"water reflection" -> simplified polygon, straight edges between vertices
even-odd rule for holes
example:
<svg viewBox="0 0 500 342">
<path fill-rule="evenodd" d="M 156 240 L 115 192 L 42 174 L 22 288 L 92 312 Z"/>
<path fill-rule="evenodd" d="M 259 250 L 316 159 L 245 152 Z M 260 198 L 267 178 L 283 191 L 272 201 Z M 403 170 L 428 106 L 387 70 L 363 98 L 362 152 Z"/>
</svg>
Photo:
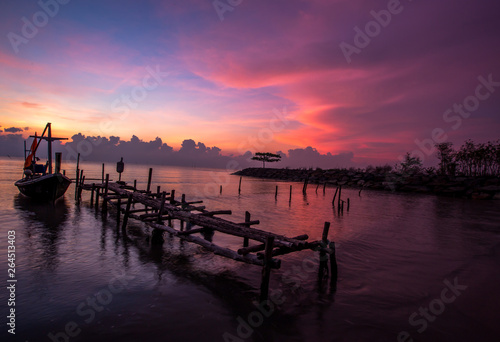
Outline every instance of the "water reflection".
<svg viewBox="0 0 500 342">
<path fill-rule="evenodd" d="M 20 218 L 24 221 L 25 230 L 28 238 L 33 245 L 32 252 L 41 251 L 40 262 L 45 269 L 54 270 L 57 265 L 59 240 L 61 239 L 62 229 L 68 218 L 69 214 L 69 206 L 65 198 L 60 199 L 54 203 L 46 203 L 34 201 L 18 193 L 14 198 L 14 208 L 20 212 Z"/>
<path fill-rule="evenodd" d="M 67 219 L 69 209 L 69 205 L 65 197 L 60 199 L 54 203 L 38 202 L 31 199 L 20 194 L 17 194 L 14 198 L 14 208 L 24 212 L 23 218 L 27 221 L 28 224 L 35 222 L 40 222 L 44 224 L 44 226 L 50 229 L 58 229 Z"/>
</svg>

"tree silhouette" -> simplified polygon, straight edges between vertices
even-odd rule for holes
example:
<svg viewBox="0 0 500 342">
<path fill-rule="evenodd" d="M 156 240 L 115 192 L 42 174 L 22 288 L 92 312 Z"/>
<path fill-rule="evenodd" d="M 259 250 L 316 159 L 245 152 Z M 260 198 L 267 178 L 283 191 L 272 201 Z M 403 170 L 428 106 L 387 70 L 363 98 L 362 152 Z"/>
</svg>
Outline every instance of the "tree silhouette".
<svg viewBox="0 0 500 342">
<path fill-rule="evenodd" d="M 400 164 L 400 168 L 403 173 L 408 174 L 418 173 L 422 168 L 422 162 L 420 158 L 418 157 L 412 157 L 410 153 L 408 151 L 405 156 L 403 161 Z"/>
<path fill-rule="evenodd" d="M 436 144 L 437 151 L 437 155 L 440 160 L 440 170 L 441 174 L 446 175 L 446 174 L 453 175 L 455 174 L 455 167 L 456 165 L 454 161 L 456 153 L 453 149 L 453 144 L 450 142 L 443 142 L 445 143 Z"/>
<path fill-rule="evenodd" d="M 262 161 L 263 163 L 263 168 L 265 168 L 265 163 L 268 162 L 277 162 L 281 160 L 281 155 L 267 152 L 256 152 L 254 157 L 250 158 L 253 160 Z"/>
</svg>

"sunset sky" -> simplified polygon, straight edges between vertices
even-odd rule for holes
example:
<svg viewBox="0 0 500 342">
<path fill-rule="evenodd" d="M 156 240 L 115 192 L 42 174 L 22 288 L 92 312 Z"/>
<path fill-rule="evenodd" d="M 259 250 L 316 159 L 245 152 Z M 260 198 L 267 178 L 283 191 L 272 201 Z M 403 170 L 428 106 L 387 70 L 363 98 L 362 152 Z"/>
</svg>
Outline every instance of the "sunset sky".
<svg viewBox="0 0 500 342">
<path fill-rule="evenodd" d="M 460 146 L 468 137 L 479 142 L 500 139 L 500 2 L 491 0 L 404 0 L 400 2 L 393 0 L 251 0 L 116 1 L 42 0 L 45 10 L 35 1 L 2 0 L 0 7 L 0 129 L 4 135 L 20 127 L 24 136 L 43 128 L 46 122 L 52 122 L 57 135 L 70 136 L 77 133 L 95 136 L 117 136 L 126 141 L 134 135 L 148 141 L 157 137 L 177 149 L 185 138 L 221 148 L 224 153 L 242 153 L 249 149 L 276 151 L 311 146 L 323 154 L 354 153 L 353 161 L 361 164 L 391 161 L 409 150 L 425 151 L 431 138 L 449 140 Z"/>
</svg>

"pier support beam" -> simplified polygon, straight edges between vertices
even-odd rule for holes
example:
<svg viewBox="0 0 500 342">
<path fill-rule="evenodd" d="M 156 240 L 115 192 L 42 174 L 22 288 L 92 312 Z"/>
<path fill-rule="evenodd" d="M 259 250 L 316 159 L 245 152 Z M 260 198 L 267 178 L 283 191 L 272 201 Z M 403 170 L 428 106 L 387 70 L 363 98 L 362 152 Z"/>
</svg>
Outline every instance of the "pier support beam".
<svg viewBox="0 0 500 342">
<path fill-rule="evenodd" d="M 268 299 L 269 291 L 269 287 L 271 267 L 272 254 L 274 246 L 274 236 L 269 236 L 266 240 L 265 252 L 264 261 L 264 265 L 262 271 L 262 276 L 260 292 L 260 301 L 264 301 Z"/>
<path fill-rule="evenodd" d="M 131 193 L 129 193 L 125 212 L 124 214 L 122 227 L 122 231 L 125 231 L 130 213 L 130 210 L 133 198 Z"/>
<path fill-rule="evenodd" d="M 322 248 L 320 250 L 320 259 L 319 268 L 318 279 L 320 282 L 323 280 L 325 271 L 325 269 L 328 274 L 328 258 L 327 254 L 324 249 L 328 246 L 328 235 L 330 226 L 330 222 L 325 222 L 324 225 L 321 244 Z"/>
</svg>

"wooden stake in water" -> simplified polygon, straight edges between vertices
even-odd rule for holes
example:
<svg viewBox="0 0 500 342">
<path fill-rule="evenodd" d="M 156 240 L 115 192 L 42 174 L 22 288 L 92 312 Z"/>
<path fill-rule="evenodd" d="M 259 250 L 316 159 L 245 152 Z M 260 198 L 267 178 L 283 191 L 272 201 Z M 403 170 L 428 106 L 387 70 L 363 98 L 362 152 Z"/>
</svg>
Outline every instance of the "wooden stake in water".
<svg viewBox="0 0 500 342">
<path fill-rule="evenodd" d="M 102 163 L 102 182 L 104 185 L 105 173 L 105 165 L 106 164 Z"/>
<path fill-rule="evenodd" d="M 240 175 L 239 183 L 238 194 L 242 193 L 241 192 L 241 186 L 242 178 Z"/>
<path fill-rule="evenodd" d="M 100 193 L 100 189 L 99 186 L 96 190 L 95 205 L 95 210 L 97 213 L 99 206 L 99 199 Z"/>
<path fill-rule="evenodd" d="M 160 223 L 162 222 L 162 218 L 164 209 L 166 193 L 165 191 L 161 194 L 161 198 L 160 209 L 158 213 L 158 217 L 157 222 Z"/>
<path fill-rule="evenodd" d="M 289 199 L 289 203 L 291 203 L 292 197 L 292 185 L 290 185 Z"/>
<path fill-rule="evenodd" d="M 325 222 L 324 225 L 322 236 L 322 240 L 320 254 L 319 272 L 318 276 L 320 281 L 322 280 L 324 275 L 324 271 L 327 270 L 328 264 L 328 258 L 324 249 L 328 246 L 328 234 L 330 226 L 330 222 Z"/>
<path fill-rule="evenodd" d="M 153 169 L 151 167 L 149 170 L 148 179 L 147 186 L 147 190 L 146 190 L 149 195 L 150 192 L 151 185 L 152 173 Z"/>
<path fill-rule="evenodd" d="M 75 189 L 75 201 L 77 198 L 78 189 L 79 173 L 79 169 L 80 153 L 78 153 L 77 157 L 76 172 Z"/>
<path fill-rule="evenodd" d="M 91 195 L 90 204 L 91 208 L 93 205 L 94 199 L 95 183 L 92 183 Z"/>
<path fill-rule="evenodd" d="M 335 200 L 339 189 L 338 188 L 337 186 L 332 202 L 333 207 L 335 204 Z"/>
<path fill-rule="evenodd" d="M 278 185 L 276 185 L 275 192 L 275 200 L 277 200 L 278 192 Z"/>
<path fill-rule="evenodd" d="M 109 174 L 106 174 L 105 185 L 104 193 L 103 198 L 102 209 L 103 213 L 107 213 L 107 198 L 108 194 L 109 178 Z"/>
<path fill-rule="evenodd" d="M 332 252 L 331 251 L 330 258 L 330 270 L 331 268 L 330 274 L 331 272 L 330 286 L 332 289 L 336 289 L 337 280 L 338 276 L 338 268 L 336 258 L 336 253 L 335 244 L 334 242 L 330 242 L 329 247 Z"/>
</svg>

